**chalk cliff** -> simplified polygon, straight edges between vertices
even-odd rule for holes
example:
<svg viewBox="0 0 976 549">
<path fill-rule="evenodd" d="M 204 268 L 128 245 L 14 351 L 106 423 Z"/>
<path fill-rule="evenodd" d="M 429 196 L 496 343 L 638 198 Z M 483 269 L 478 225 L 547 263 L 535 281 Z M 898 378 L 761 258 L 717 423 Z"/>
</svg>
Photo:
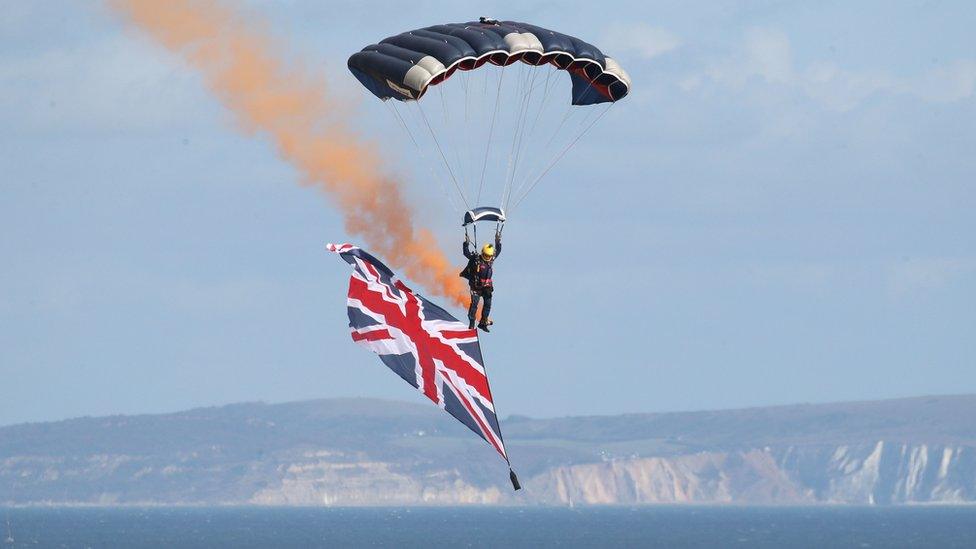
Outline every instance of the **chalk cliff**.
<svg viewBox="0 0 976 549">
<path fill-rule="evenodd" d="M 341 399 L 282 404 L 243 404 L 158 415 L 93 418 L 0 427 L 0 503 L 125 505 L 130 504 L 392 505 L 523 504 L 564 505 L 690 503 L 768 504 L 850 503 L 854 504 L 976 503 L 976 396 L 947 396 L 870 402 L 788 406 L 724 411 L 534 419 L 515 416 L 503 422 L 513 463 L 522 477 L 524 491 L 513 492 L 507 482 L 507 469 L 490 448 L 436 409 L 423 405 L 360 399 Z"/>
</svg>

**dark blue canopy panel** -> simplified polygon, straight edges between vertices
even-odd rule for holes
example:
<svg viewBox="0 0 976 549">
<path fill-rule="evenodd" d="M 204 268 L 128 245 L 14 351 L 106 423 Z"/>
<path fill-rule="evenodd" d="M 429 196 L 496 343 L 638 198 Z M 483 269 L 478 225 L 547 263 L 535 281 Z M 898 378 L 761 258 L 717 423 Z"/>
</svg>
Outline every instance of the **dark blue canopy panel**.
<svg viewBox="0 0 976 549">
<path fill-rule="evenodd" d="M 458 70 L 474 70 L 487 63 L 504 66 L 520 61 L 533 66 L 552 65 L 570 73 L 573 86 L 572 104 L 585 105 L 618 101 L 629 93 L 631 82 L 626 72 L 612 59 L 606 56 L 596 47 L 577 38 L 525 23 L 485 21 L 436 25 L 392 36 L 353 54 L 348 61 L 348 67 L 360 82 L 375 95 L 383 100 L 391 98 L 403 101 L 420 99 L 431 85 L 436 85 L 446 80 Z"/>
</svg>

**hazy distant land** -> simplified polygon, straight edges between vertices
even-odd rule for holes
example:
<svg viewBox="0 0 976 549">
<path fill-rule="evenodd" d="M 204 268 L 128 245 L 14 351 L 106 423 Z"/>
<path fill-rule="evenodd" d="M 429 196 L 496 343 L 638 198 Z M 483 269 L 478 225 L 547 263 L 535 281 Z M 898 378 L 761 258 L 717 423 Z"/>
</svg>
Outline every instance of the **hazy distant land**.
<svg viewBox="0 0 976 549">
<path fill-rule="evenodd" d="M 88 418 L 0 427 L 0 504 L 143 505 L 404 505 L 427 504 L 644 504 L 667 503 L 803 504 L 830 503 L 871 504 L 976 503 L 976 394 L 833 404 L 784 406 L 718 411 L 536 419 L 514 416 L 501 423 L 512 459 L 525 488 L 514 494 L 508 485 L 507 468 L 489 446 L 443 412 L 430 405 L 363 399 L 318 400 L 283 404 L 245 403 L 169 414 Z"/>
</svg>

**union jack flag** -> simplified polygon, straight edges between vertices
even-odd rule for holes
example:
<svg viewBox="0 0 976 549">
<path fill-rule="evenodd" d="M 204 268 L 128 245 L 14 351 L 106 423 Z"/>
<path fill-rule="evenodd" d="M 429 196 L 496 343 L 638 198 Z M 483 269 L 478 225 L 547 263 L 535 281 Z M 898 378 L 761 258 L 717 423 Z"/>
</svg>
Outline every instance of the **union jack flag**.
<svg viewBox="0 0 976 549">
<path fill-rule="evenodd" d="M 328 244 L 328 250 L 337 253 L 354 268 L 349 285 L 347 308 L 353 341 L 377 353 L 384 364 L 438 405 L 492 445 L 505 460 L 509 461 L 495 412 L 477 333 L 443 309 L 410 289 L 387 267 L 375 257 L 351 244 Z M 518 490 L 518 483 L 513 472 L 510 478 Z"/>
</svg>

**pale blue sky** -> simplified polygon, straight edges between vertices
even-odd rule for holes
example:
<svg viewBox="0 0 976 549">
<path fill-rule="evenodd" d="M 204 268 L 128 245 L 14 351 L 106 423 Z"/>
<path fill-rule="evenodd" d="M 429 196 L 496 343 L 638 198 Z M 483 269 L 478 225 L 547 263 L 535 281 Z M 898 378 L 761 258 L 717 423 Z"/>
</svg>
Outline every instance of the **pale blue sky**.
<svg viewBox="0 0 976 549">
<path fill-rule="evenodd" d="M 463 21 L 484 14 L 527 20 L 583 37 L 617 57 L 634 78 L 634 89 L 525 203 L 506 231 L 506 250 L 497 268 L 496 330 L 484 343 L 499 411 L 540 416 L 713 408 L 976 391 L 976 37 L 976 4 L 969 2 L 617 2 L 611 10 L 592 1 L 567 10 L 566 4 L 415 2 L 407 13 L 377 2 L 249 2 L 244 10 L 279 37 L 294 60 L 329 75 L 337 92 L 356 98 L 364 136 L 380 143 L 408 175 L 408 194 L 452 255 L 458 246 L 455 214 L 418 168 L 380 103 L 365 96 L 344 66 L 347 54 L 386 35 L 436 22 Z M 299 185 L 295 170 L 278 158 L 266 137 L 241 134 L 233 116 L 207 91 L 199 74 L 121 22 L 99 2 L 8 2 L 0 12 L 0 345 L 0 424 L 88 415 L 166 411 L 246 400 L 284 401 L 316 397 L 365 396 L 423 401 L 348 337 L 344 303 L 348 267 L 323 251 L 323 242 L 351 240 L 327 198 Z"/>
</svg>

